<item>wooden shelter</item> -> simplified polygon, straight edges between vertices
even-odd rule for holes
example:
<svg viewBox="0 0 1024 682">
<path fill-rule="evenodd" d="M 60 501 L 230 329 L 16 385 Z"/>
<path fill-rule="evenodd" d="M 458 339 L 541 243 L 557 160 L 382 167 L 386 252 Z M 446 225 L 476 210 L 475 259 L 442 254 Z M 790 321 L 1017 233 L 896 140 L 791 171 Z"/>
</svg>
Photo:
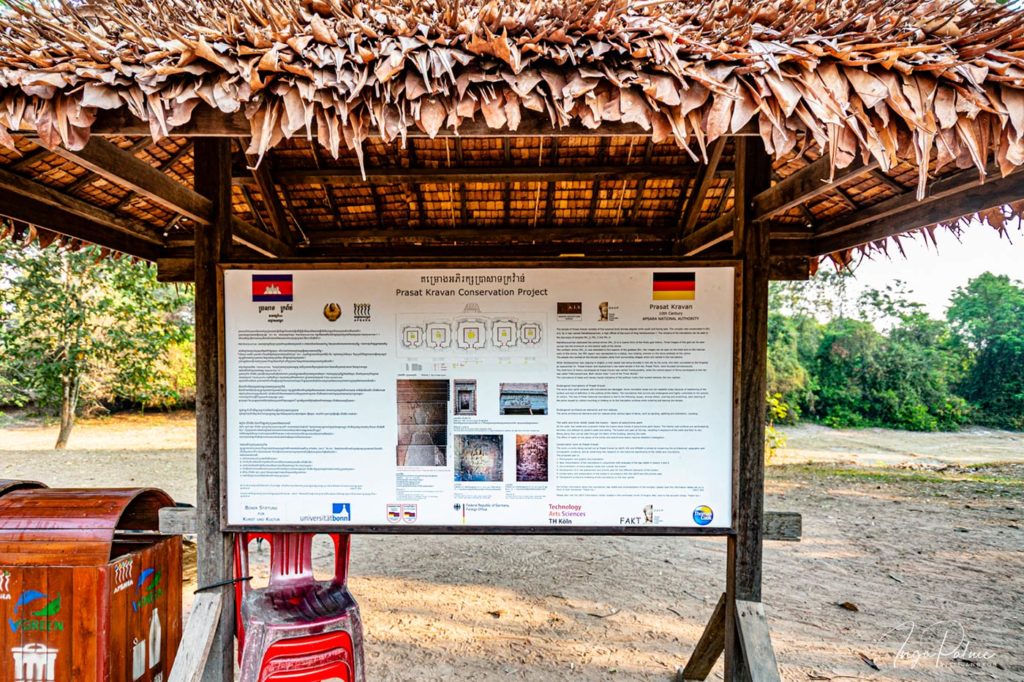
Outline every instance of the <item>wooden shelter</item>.
<svg viewBox="0 0 1024 682">
<path fill-rule="evenodd" d="M 637 263 L 730 258 L 742 263 L 738 458 L 734 533 L 728 539 L 727 596 L 693 658 L 693 674 L 709 668 L 724 645 L 728 679 L 742 679 L 748 666 L 759 666 L 757 614 L 761 593 L 764 383 L 768 280 L 807 277 L 823 256 L 846 265 L 858 250 L 884 249 L 908 232 L 941 224 L 958 231 L 976 216 L 1001 231 L 1024 199 L 1024 15 L 990 0 L 767 0 L 738 4 L 718 1 L 520 0 L 414 2 L 166 0 L 84 3 L 17 0 L 0 17 L 0 214 L 9 219 L 0 232 L 17 241 L 89 243 L 156 263 L 162 280 L 196 282 L 199 581 L 212 584 L 230 576 L 230 541 L 219 525 L 223 474 L 216 268 L 221 263 L 357 262 L 370 264 Z M 231 624 L 224 617 L 211 659 L 210 680 L 231 676 Z"/>
</svg>

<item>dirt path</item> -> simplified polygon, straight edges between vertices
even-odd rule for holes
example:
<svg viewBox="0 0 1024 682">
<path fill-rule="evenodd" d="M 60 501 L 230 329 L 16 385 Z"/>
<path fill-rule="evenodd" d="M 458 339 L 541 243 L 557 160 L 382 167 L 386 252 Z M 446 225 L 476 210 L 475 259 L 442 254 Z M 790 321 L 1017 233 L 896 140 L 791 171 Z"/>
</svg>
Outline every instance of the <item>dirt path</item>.
<svg viewBox="0 0 1024 682">
<path fill-rule="evenodd" d="M 1024 463 L 974 468 L 939 465 L 940 471 L 790 464 L 769 467 L 767 508 L 802 512 L 805 538 L 799 543 L 767 543 L 765 551 L 765 601 L 777 654 L 785 680 L 1024 680 L 1024 531 L 1021 522 Z M 561 680 L 669 680 L 690 652 L 724 584 L 725 541 L 715 539 L 649 538 L 357 536 L 353 544 L 352 587 L 365 621 L 367 672 L 370 680 Z M 155 485 L 192 502 L 194 485 L 191 421 L 183 415 L 79 425 L 68 451 L 53 453 L 51 436 L 36 428 L 0 429 L 0 477 L 38 478 L 54 485 Z M 876 431 L 844 432 L 804 429 L 790 435 L 794 451 L 836 452 L 830 461 L 857 461 L 880 452 L 923 454 L 941 463 L 952 456 L 937 443 L 943 436 Z M 969 433 L 952 438 L 956 451 L 997 461 L 1021 461 L 1019 434 Z M 935 448 L 927 451 L 918 436 L 935 437 Z M 327 566 L 327 551 L 320 549 L 317 566 Z M 857 612 L 836 606 L 846 601 L 856 606 Z"/>
</svg>

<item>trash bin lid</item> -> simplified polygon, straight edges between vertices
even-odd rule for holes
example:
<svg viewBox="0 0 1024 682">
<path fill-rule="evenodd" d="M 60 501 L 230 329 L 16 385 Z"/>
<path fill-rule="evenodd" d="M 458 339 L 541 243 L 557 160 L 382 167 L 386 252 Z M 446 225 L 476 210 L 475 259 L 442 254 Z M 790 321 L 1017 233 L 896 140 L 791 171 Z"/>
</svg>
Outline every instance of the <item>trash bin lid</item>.
<svg viewBox="0 0 1024 682">
<path fill-rule="evenodd" d="M 157 531 L 159 527 L 158 513 L 160 508 L 174 505 L 172 498 L 159 489 L 73 489 L 40 488 L 15 490 L 0 497 L 0 565 L 14 566 L 37 565 L 76 566 L 101 565 L 109 562 L 116 531 Z"/>
<path fill-rule="evenodd" d="M 0 479 L 0 496 L 13 491 L 21 489 L 31 489 L 46 488 L 47 486 L 41 482 L 35 481 L 12 479 Z"/>
</svg>

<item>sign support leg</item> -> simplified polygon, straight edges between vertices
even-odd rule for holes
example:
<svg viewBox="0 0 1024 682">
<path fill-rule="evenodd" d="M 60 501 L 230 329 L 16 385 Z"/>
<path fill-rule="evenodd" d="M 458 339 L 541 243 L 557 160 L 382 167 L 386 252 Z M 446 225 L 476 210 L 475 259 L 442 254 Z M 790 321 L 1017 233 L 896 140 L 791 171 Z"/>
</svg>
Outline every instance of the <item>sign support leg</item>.
<svg viewBox="0 0 1024 682">
<path fill-rule="evenodd" d="M 743 259 L 742 274 L 740 356 L 737 365 L 739 373 L 739 442 L 734 474 L 734 523 L 736 535 L 728 539 L 725 623 L 725 681 L 738 682 L 750 679 L 750 670 L 744 657 L 737 620 L 737 600 L 761 602 L 765 434 L 769 253 L 768 225 L 752 220 L 752 198 L 770 185 L 771 161 L 759 138 L 735 137 L 734 141 L 736 162 L 735 191 L 734 255 Z"/>
</svg>

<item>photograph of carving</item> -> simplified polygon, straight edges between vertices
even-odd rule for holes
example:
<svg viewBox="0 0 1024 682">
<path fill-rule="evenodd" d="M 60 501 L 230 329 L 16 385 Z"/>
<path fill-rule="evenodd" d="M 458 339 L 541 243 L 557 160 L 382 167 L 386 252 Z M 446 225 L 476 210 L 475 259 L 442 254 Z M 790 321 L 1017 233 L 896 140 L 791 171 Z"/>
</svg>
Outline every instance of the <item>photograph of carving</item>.
<svg viewBox="0 0 1024 682">
<path fill-rule="evenodd" d="M 521 482 L 548 482 L 548 434 L 516 434 L 516 481 Z"/>
<path fill-rule="evenodd" d="M 454 445 L 455 455 L 455 467 L 454 471 L 455 481 L 468 482 L 499 482 L 503 480 L 502 470 L 503 464 L 503 435 L 455 435 Z"/>
<path fill-rule="evenodd" d="M 445 380 L 400 380 L 397 385 L 398 440 L 396 454 L 398 466 L 446 466 L 449 403 L 450 399 L 449 382 Z"/>
<path fill-rule="evenodd" d="M 477 396 L 476 392 L 477 384 L 476 380 L 457 380 L 453 380 L 454 389 L 453 393 L 454 397 L 454 415 L 475 416 L 477 413 Z"/>
<path fill-rule="evenodd" d="M 548 383 L 501 383 L 500 387 L 499 404 L 499 415 L 546 415 L 548 407 Z"/>
</svg>

